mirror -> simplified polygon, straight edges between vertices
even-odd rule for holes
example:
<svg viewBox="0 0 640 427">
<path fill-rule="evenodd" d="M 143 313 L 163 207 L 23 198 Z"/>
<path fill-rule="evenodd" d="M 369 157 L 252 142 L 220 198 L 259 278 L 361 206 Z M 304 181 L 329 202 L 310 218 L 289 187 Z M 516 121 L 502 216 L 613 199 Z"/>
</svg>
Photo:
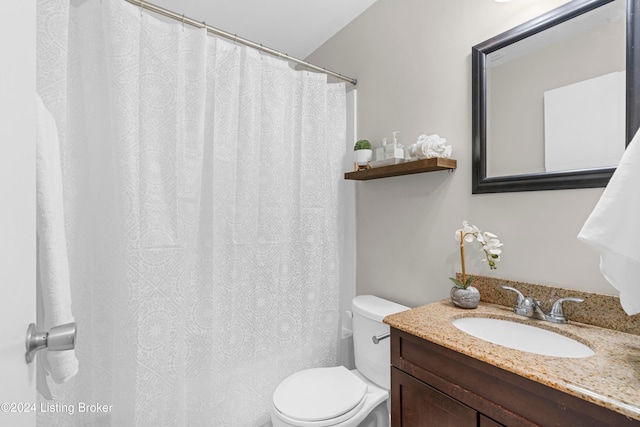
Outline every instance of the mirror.
<svg viewBox="0 0 640 427">
<path fill-rule="evenodd" d="M 473 47 L 472 52 L 472 130 L 473 194 L 503 192 L 599 187 L 606 186 L 626 146 L 640 125 L 640 56 L 634 50 L 634 41 L 640 34 L 639 21 L 635 16 L 635 0 L 573 0 L 562 6 Z"/>
</svg>

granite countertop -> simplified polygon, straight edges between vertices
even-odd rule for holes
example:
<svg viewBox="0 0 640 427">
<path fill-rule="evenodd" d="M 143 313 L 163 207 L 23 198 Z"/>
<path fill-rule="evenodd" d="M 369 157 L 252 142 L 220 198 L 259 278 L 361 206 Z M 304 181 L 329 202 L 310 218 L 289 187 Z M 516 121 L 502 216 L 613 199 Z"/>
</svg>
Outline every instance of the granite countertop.
<svg viewBox="0 0 640 427">
<path fill-rule="evenodd" d="M 514 314 L 511 308 L 483 302 L 474 310 L 457 309 L 448 299 L 385 317 L 384 322 L 395 328 L 524 377 L 620 413 L 640 421 L 640 336 L 580 323 L 570 322 L 564 325 L 530 319 Z M 456 328 L 451 321 L 463 317 L 486 317 L 511 320 L 551 330 L 570 337 L 587 345 L 595 351 L 595 355 L 585 358 L 563 358 L 539 355 L 511 349 L 476 338 Z"/>
</svg>

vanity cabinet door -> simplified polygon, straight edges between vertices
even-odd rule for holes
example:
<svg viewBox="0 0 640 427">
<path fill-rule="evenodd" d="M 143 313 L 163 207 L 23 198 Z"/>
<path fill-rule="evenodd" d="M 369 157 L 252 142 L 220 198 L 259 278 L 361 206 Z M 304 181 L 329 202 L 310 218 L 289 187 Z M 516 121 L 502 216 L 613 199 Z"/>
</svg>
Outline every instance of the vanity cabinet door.
<svg viewBox="0 0 640 427">
<path fill-rule="evenodd" d="M 392 427 L 473 427 L 478 425 L 478 412 L 469 407 L 393 367 L 391 372 L 392 380 Z M 483 427 L 495 427 L 499 424 L 482 424 Z"/>
</svg>

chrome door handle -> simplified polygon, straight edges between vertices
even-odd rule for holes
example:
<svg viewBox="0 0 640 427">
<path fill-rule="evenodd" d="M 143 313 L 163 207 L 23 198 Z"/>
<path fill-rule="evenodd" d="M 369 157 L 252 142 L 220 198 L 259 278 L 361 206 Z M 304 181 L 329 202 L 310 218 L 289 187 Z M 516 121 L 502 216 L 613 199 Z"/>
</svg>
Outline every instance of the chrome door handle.
<svg viewBox="0 0 640 427">
<path fill-rule="evenodd" d="M 77 329 L 75 322 L 54 327 L 48 332 L 43 332 L 37 331 L 35 324 L 31 323 L 27 330 L 25 345 L 26 350 L 25 359 L 27 364 L 33 361 L 35 353 L 43 348 L 47 348 L 51 351 L 62 351 L 74 349 Z"/>
</svg>

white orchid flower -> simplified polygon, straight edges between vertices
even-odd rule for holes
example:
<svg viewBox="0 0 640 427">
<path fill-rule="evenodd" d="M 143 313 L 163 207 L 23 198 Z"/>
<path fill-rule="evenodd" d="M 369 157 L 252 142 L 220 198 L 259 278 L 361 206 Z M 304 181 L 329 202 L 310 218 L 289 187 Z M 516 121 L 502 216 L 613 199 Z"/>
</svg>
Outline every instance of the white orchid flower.
<svg viewBox="0 0 640 427">
<path fill-rule="evenodd" d="M 456 230 L 455 237 L 456 241 L 460 242 L 461 234 L 466 242 L 471 242 L 477 238 L 480 234 L 480 230 L 474 225 L 470 225 L 467 221 L 463 221 L 463 228 Z"/>
<path fill-rule="evenodd" d="M 500 260 L 501 248 L 503 245 L 495 234 L 488 232 L 482 232 L 475 225 L 471 225 L 465 220 L 461 229 L 456 230 L 455 235 L 455 240 L 460 243 L 460 247 L 462 267 L 462 282 L 452 277 L 451 279 L 457 287 L 466 289 L 474 278 L 472 277 L 466 278 L 466 273 L 464 257 L 464 242 L 472 242 L 476 240 L 482 245 L 481 247 L 484 253 L 484 258 L 492 269 L 497 269 L 496 262 Z"/>
<path fill-rule="evenodd" d="M 491 240 L 485 242 L 483 246 L 484 251 L 495 250 L 500 250 L 498 249 L 504 245 L 497 239 L 489 239 Z"/>
<path fill-rule="evenodd" d="M 488 232 L 482 232 L 483 239 L 486 241 L 488 241 L 492 239 L 497 239 L 497 237 L 495 234 Z"/>
<path fill-rule="evenodd" d="M 495 262 L 499 261 L 502 250 L 499 248 L 504 245 L 496 238 L 492 238 L 482 247 L 486 255 L 486 259 L 491 269 L 496 269 L 497 267 L 495 264 Z"/>
<path fill-rule="evenodd" d="M 472 233 L 476 234 L 481 232 L 480 231 L 475 225 L 470 225 L 467 221 L 463 221 L 463 230 L 465 234 Z"/>
</svg>

